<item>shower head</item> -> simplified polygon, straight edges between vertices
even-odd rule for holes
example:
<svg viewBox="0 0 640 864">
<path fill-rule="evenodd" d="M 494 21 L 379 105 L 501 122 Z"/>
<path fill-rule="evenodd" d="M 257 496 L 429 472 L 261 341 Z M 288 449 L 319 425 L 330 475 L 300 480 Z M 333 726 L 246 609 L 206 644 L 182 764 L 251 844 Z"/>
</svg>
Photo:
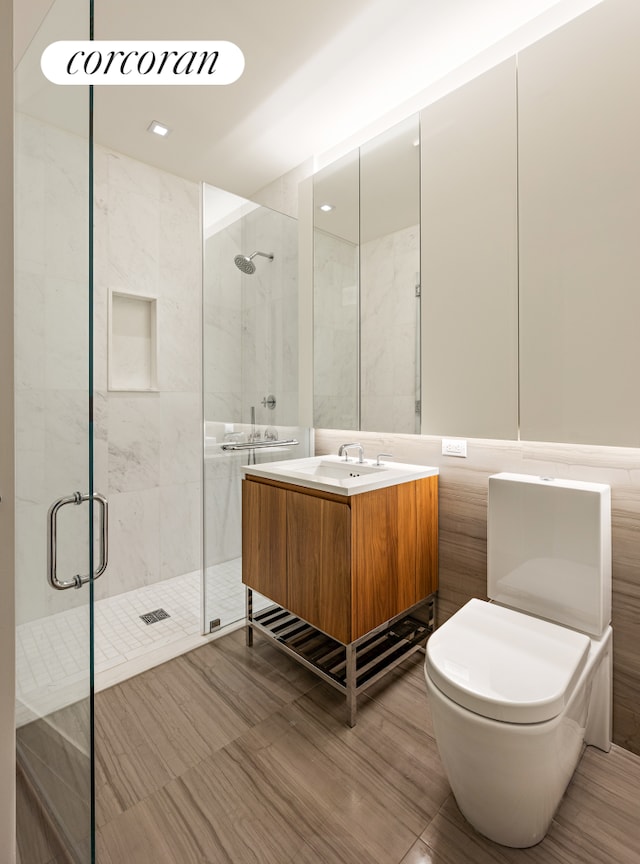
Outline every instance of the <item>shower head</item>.
<svg viewBox="0 0 640 864">
<path fill-rule="evenodd" d="M 248 275 L 254 274 L 256 267 L 252 259 L 257 256 L 265 257 L 272 261 L 274 257 L 273 254 L 256 251 L 249 256 L 243 255 L 235 255 L 234 262 L 237 268 Z"/>
</svg>

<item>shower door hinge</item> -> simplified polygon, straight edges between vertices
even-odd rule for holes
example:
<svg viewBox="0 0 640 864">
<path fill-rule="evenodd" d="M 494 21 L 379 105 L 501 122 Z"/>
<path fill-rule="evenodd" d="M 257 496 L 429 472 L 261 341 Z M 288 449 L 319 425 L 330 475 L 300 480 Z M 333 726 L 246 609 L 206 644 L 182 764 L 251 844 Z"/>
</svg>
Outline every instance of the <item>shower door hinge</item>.
<svg viewBox="0 0 640 864">
<path fill-rule="evenodd" d="M 216 618 L 209 621 L 209 633 L 211 633 L 216 629 L 218 629 L 221 625 L 221 620 L 220 618 Z"/>
<path fill-rule="evenodd" d="M 418 282 L 415 286 L 415 296 L 417 297 L 421 297 L 421 284 L 419 283 Z"/>
<path fill-rule="evenodd" d="M 416 400 L 415 403 L 415 414 L 419 416 L 421 415 L 421 400 Z"/>
</svg>

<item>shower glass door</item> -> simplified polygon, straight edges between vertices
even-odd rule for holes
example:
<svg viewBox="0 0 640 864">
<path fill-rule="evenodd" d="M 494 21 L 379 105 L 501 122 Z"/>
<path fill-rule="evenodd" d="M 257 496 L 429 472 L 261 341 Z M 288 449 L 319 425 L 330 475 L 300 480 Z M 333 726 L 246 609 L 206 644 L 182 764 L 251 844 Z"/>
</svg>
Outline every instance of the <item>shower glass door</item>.
<svg viewBox="0 0 640 864">
<path fill-rule="evenodd" d="M 93 578 L 107 557 L 103 534 L 106 504 L 94 504 L 92 422 L 92 174 L 89 88 L 49 84 L 40 71 L 40 57 L 45 47 L 56 40 L 90 39 L 91 0 L 55 0 L 16 69 L 15 120 L 15 322 L 17 703 L 16 708 L 18 772 L 18 852 L 22 861 L 94 862 L 93 745 L 93 631 L 92 608 Z"/>
</svg>

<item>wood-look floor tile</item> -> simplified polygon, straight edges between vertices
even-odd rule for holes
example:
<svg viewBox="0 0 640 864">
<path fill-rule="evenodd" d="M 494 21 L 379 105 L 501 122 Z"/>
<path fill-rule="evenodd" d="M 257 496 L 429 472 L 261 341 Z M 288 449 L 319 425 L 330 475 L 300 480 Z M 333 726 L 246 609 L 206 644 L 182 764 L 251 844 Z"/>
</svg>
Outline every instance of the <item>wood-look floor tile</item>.
<svg viewBox="0 0 640 864">
<path fill-rule="evenodd" d="M 298 689 L 292 686 L 282 674 L 274 669 L 272 665 L 256 656 L 250 667 L 233 656 L 218 656 L 214 665 L 207 665 L 209 659 L 218 652 L 210 652 L 206 655 L 201 652 L 194 652 L 195 656 L 185 655 L 184 664 L 190 664 L 193 675 L 193 681 L 197 681 L 206 706 L 215 700 L 218 709 L 228 708 L 233 719 L 235 733 L 225 739 L 224 743 L 237 735 L 239 722 L 245 730 L 300 695 Z M 245 653 L 252 650 L 244 648 Z"/>
<path fill-rule="evenodd" d="M 401 793 L 413 785 L 398 772 L 387 778 L 382 764 L 371 764 L 372 750 L 341 722 L 326 714 L 320 715 L 312 699 L 302 698 L 239 739 L 226 750 L 242 764 L 251 765 L 251 775 L 262 796 L 273 796 L 277 789 L 277 806 L 285 818 L 304 828 L 304 840 L 317 851 L 319 860 L 385 862 L 398 860 L 414 839 L 417 826 L 424 826 L 425 819 L 413 811 L 410 797 Z M 351 745 L 360 742 L 360 751 Z"/>
<path fill-rule="evenodd" d="M 88 837 L 90 820 L 90 783 L 89 764 L 85 766 L 87 770 L 80 786 L 67 784 L 60 776 L 55 769 L 51 769 L 45 760 L 38 754 L 25 748 L 24 758 L 33 776 L 33 782 L 50 805 L 55 817 L 63 827 L 66 835 L 72 843 L 80 844 Z M 52 754 L 52 762 L 57 768 L 55 754 Z M 24 828 L 28 834 L 29 828 L 28 823 Z"/>
<path fill-rule="evenodd" d="M 168 822 L 160 832 L 148 813 L 149 808 L 148 799 L 131 808 L 96 832 L 96 861 L 100 864 L 160 864 L 182 864 L 173 857 L 167 843 L 169 823 Z"/>
<path fill-rule="evenodd" d="M 110 849 L 113 861 L 128 848 L 129 837 L 134 856 L 127 859 L 128 864 L 145 864 L 149 860 L 181 862 L 260 862 L 266 864 L 283 864 L 321 861 L 330 864 L 366 864 L 398 861 L 415 839 L 415 832 L 405 826 L 407 801 L 398 800 L 393 780 L 386 781 L 388 802 L 378 788 L 371 788 L 371 779 L 385 783 L 385 777 L 367 769 L 364 757 L 351 752 L 347 741 L 336 743 L 334 752 L 322 748 L 328 730 L 338 728 L 347 740 L 354 733 L 328 714 L 322 723 L 316 716 L 317 708 L 311 699 L 301 709 L 300 700 L 268 718 L 230 744 L 101 830 L 101 842 Z M 147 848 L 142 849 L 139 826 L 146 825 Z"/>
<path fill-rule="evenodd" d="M 54 859 L 54 852 L 55 844 L 48 825 L 41 815 L 41 811 L 33 802 L 20 771 L 18 770 L 16 780 L 16 844 L 17 864 L 50 864 Z"/>
<path fill-rule="evenodd" d="M 423 651 L 418 651 L 402 664 L 364 691 L 358 704 L 365 706 L 368 699 L 374 700 L 413 725 L 419 730 L 434 738 L 433 728 L 424 675 L 424 664 L 425 656 Z"/>
<path fill-rule="evenodd" d="M 630 754 L 615 746 L 608 755 L 590 746 L 585 752 L 556 816 L 557 823 L 583 840 L 591 851 L 591 860 L 614 860 L 619 864 L 629 864 L 640 860 L 640 778 L 629 770 L 638 763 Z"/>
<path fill-rule="evenodd" d="M 640 797 L 638 787 L 640 780 L 640 766 L 636 757 L 619 750 L 606 754 L 588 747 L 582 762 L 570 784 L 547 834 L 540 843 L 527 849 L 511 849 L 491 842 L 474 830 L 465 820 L 451 796 L 419 839 L 431 851 L 433 864 L 458 864 L 461 860 L 468 864 L 583 864 L 587 862 L 595 864 L 637 864 L 640 845 Z M 633 764 L 622 765 L 617 755 L 624 754 Z M 597 781 L 600 771 L 605 785 Z M 622 784 L 618 785 L 617 780 L 622 778 Z"/>
<path fill-rule="evenodd" d="M 247 648 L 234 633 L 225 638 L 226 649 L 222 650 L 214 642 L 96 695 L 96 748 L 97 822 L 103 825 L 206 758 L 271 713 L 297 697 L 304 689 L 317 684 L 317 679 L 293 661 L 268 645 L 269 650 Z M 271 660 L 279 663 L 279 668 L 274 667 Z"/>
<path fill-rule="evenodd" d="M 420 840 L 417 840 L 401 861 L 400 864 L 436 864 L 437 860 L 433 851 Z"/>
<path fill-rule="evenodd" d="M 140 759 L 145 729 L 99 744 L 105 758 L 101 796 L 111 794 L 111 809 L 98 834 L 98 864 L 372 864 L 581 864 L 585 862 L 631 864 L 639 844 L 637 811 L 640 759 L 615 748 L 610 755 L 588 748 L 548 834 L 541 844 L 528 850 L 511 850 L 492 843 L 473 830 L 460 813 L 446 782 L 433 738 L 422 669 L 423 655 L 418 654 L 361 695 L 356 728 L 346 727 L 344 695 L 327 686 L 258 636 L 253 649 L 245 648 L 243 633 L 217 640 L 214 651 L 198 650 L 149 673 L 148 693 L 166 691 L 157 704 L 174 714 L 169 735 L 154 732 L 148 745 L 157 773 L 139 785 L 146 797 L 126 803 Z M 139 703 L 117 685 L 109 734 L 121 723 L 127 731 L 135 727 Z M 207 744 L 209 751 L 193 741 L 178 743 L 163 772 L 161 747 L 174 747 L 171 737 L 183 728 Z M 116 793 L 107 791 L 121 772 L 126 776 Z M 134 693 L 146 692 L 138 682 Z"/>
<path fill-rule="evenodd" d="M 246 646 L 244 629 L 240 629 L 189 654 L 197 662 L 202 662 L 206 667 L 214 662 L 216 657 L 223 657 L 234 662 L 239 672 L 254 675 L 266 676 L 271 683 L 273 692 L 285 702 L 313 688 L 317 683 L 317 677 L 292 659 L 266 639 L 257 634 L 251 649 Z"/>
<path fill-rule="evenodd" d="M 90 791 L 90 771 L 88 730 L 90 717 L 86 713 L 86 725 L 84 729 L 78 730 L 79 740 L 77 744 L 75 737 L 68 737 L 67 733 L 71 733 L 77 718 L 76 706 L 72 705 L 66 709 L 46 718 L 42 718 L 18 728 L 16 732 L 17 744 L 28 757 L 29 763 L 33 765 L 45 764 L 48 775 L 59 778 L 60 783 L 82 797 L 86 797 Z"/>
<path fill-rule="evenodd" d="M 427 822 L 435 815 L 450 791 L 439 757 L 435 741 L 426 731 L 426 723 L 420 723 L 427 709 L 426 696 L 418 702 L 419 713 L 413 710 L 409 713 L 391 710 L 385 703 L 363 703 L 356 728 L 350 729 L 345 726 L 342 712 L 333 712 L 329 720 L 325 706 L 328 695 L 325 688 L 320 688 L 296 703 L 295 710 L 315 722 L 315 735 L 318 746 L 328 761 L 341 765 L 350 783 L 364 795 L 379 801 L 416 835 L 420 834 Z M 406 690 L 412 689 L 409 680 L 404 683 Z M 395 695 L 399 697 L 399 687 L 394 687 Z"/>
<path fill-rule="evenodd" d="M 289 860 L 291 849 L 298 849 L 304 842 L 295 823 L 283 820 L 272 804 L 273 795 L 256 795 L 247 769 L 225 751 L 218 751 L 206 764 L 197 767 L 101 829 L 98 850 L 108 849 L 110 857 L 104 859 L 110 864 L 126 860 L 130 864 L 156 864 L 204 864 L 208 862 L 263 862 L 267 864 L 282 864 Z"/>
<path fill-rule="evenodd" d="M 508 864 L 509 860 L 506 848 L 493 843 L 482 836 L 471 827 L 460 813 L 451 794 L 438 814 L 419 838 L 432 857 L 425 857 L 429 864 L 499 864 Z M 423 857 L 426 853 L 420 846 Z M 521 855 L 523 850 L 517 850 Z"/>
<path fill-rule="evenodd" d="M 119 686 L 96 695 L 95 761 L 96 765 L 96 823 L 100 825 L 129 808 L 170 781 L 173 776 L 166 763 L 166 758 L 171 758 L 171 753 L 166 754 L 159 752 L 152 742 L 144 739 L 144 727 L 139 727 L 138 711 L 134 700 L 129 699 L 130 687 Z M 163 719 L 158 714 L 158 723 Z"/>
</svg>

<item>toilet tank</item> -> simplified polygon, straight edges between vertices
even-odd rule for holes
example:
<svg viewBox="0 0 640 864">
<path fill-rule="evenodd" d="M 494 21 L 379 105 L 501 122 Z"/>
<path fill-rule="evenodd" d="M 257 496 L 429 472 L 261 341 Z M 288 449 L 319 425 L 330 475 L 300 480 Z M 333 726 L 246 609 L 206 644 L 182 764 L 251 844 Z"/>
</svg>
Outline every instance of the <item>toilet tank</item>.
<svg viewBox="0 0 640 864">
<path fill-rule="evenodd" d="M 611 519 L 610 486 L 602 484 L 507 473 L 489 476 L 487 565 L 488 569 L 488 596 L 500 604 L 550 620 L 598 637 L 603 633 L 611 619 Z"/>
</svg>

